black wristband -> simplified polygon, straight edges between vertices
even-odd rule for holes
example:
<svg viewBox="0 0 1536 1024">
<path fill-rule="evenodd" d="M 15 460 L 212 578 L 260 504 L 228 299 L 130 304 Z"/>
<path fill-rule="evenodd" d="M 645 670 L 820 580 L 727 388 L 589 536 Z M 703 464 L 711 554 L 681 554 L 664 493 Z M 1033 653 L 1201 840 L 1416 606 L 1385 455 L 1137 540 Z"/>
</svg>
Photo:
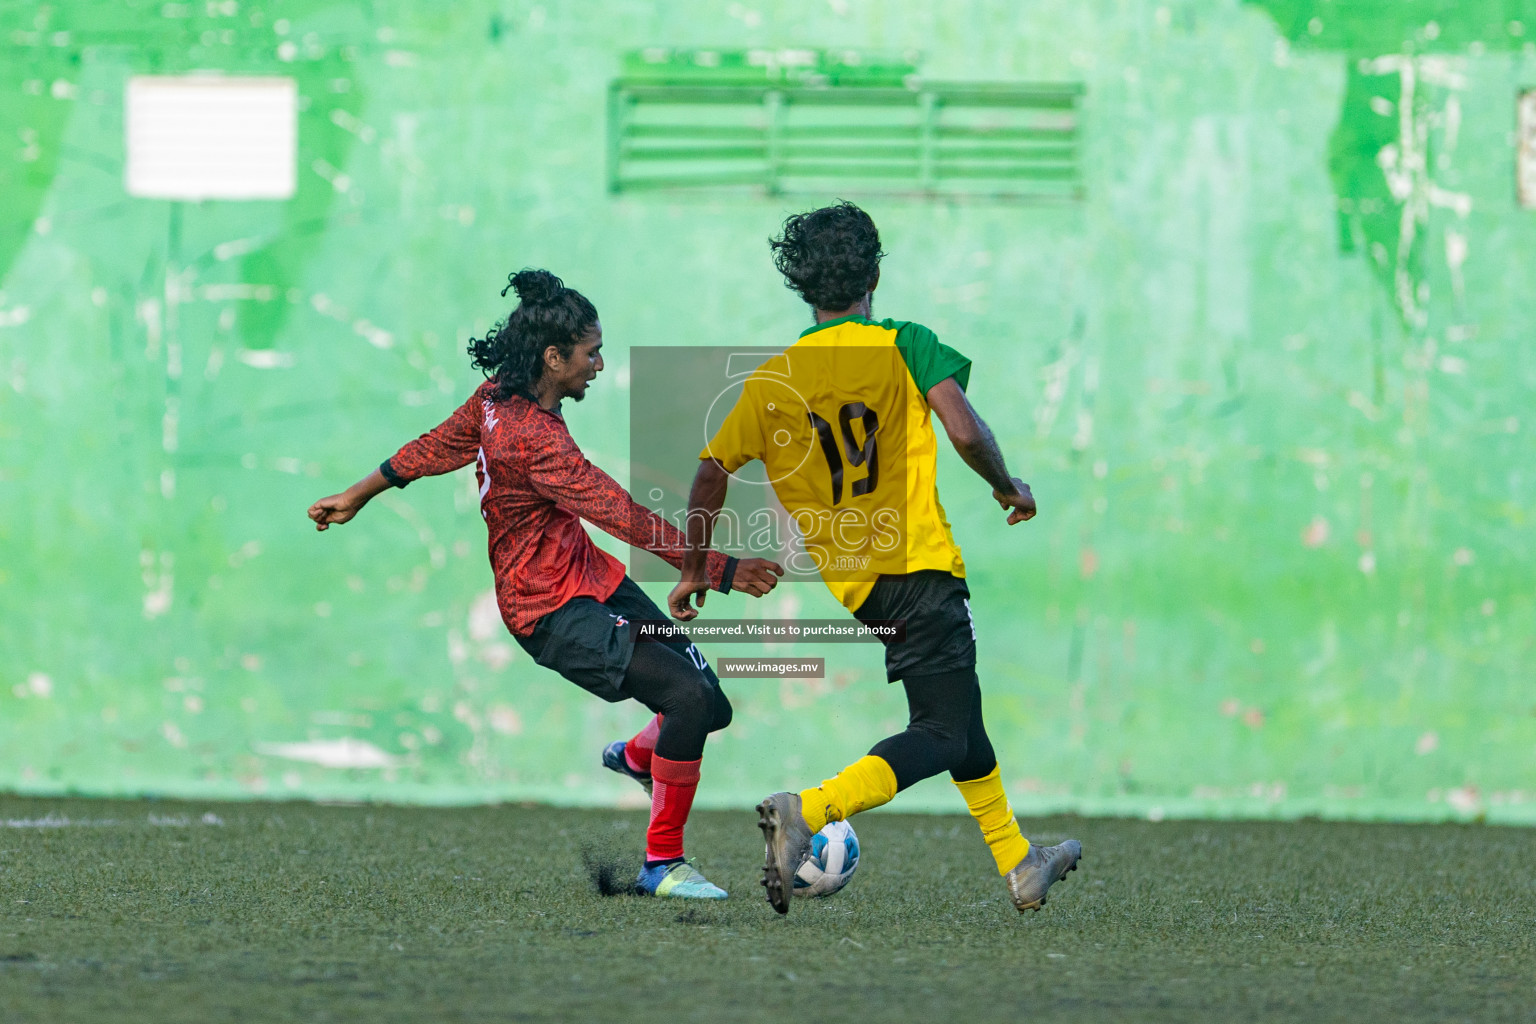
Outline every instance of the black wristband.
<svg viewBox="0 0 1536 1024">
<path fill-rule="evenodd" d="M 390 460 L 387 460 L 379 466 L 380 472 L 391 485 L 396 488 L 404 488 L 410 481 L 401 478 L 394 469 L 391 464 Z"/>
<path fill-rule="evenodd" d="M 720 585 L 716 588 L 723 593 L 730 593 L 731 590 L 738 561 L 735 557 L 728 556 L 722 572 Z"/>
</svg>

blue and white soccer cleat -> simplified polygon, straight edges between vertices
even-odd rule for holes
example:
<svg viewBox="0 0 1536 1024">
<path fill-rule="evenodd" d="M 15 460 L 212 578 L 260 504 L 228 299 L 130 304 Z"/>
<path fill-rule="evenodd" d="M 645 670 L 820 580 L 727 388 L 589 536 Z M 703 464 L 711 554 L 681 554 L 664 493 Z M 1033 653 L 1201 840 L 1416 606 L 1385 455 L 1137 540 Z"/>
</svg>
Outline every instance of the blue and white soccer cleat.
<svg viewBox="0 0 1536 1024">
<path fill-rule="evenodd" d="M 726 891 L 712 884 L 687 860 L 642 869 L 635 883 L 635 889 L 638 894 L 672 898 L 722 900 L 728 898 Z"/>
<path fill-rule="evenodd" d="M 602 751 L 601 760 L 604 767 L 633 779 L 639 783 L 649 795 L 654 789 L 651 775 L 631 768 L 625 756 L 626 741 L 619 740 L 611 743 Z"/>
</svg>

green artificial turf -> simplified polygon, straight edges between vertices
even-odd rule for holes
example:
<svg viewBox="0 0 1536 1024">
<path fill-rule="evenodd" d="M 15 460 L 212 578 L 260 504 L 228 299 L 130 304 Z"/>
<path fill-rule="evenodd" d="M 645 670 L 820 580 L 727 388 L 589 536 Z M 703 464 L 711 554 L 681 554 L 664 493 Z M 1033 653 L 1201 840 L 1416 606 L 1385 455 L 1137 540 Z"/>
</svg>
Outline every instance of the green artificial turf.
<svg viewBox="0 0 1536 1024">
<path fill-rule="evenodd" d="M 1026 832 L 1049 843 L 1070 834 L 1083 840 L 1086 858 L 1037 915 L 1015 913 L 969 818 L 875 814 L 856 818 L 864 859 L 850 888 L 826 901 L 798 901 L 787 920 L 770 912 L 756 880 L 762 848 L 752 812 L 695 814 L 689 850 L 732 898 L 716 905 L 596 894 L 582 852 L 625 859 L 625 875 L 636 869 L 645 820 L 641 813 L 522 807 L 438 809 L 0 798 L 0 1014 L 6 1022 L 282 1020 L 329 1021 L 781 1021 L 825 1017 L 977 1024 L 988 1021 L 1532 1020 L 1536 1009 L 1536 831 L 1489 827 L 1047 819 L 1026 822 Z"/>
</svg>

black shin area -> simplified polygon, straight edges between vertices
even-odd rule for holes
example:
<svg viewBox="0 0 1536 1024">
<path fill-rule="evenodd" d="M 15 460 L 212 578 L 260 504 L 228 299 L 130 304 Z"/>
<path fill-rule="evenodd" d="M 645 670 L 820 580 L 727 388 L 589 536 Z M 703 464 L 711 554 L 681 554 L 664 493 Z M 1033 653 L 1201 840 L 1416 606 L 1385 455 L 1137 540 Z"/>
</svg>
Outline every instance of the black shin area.
<svg viewBox="0 0 1536 1024">
<path fill-rule="evenodd" d="M 686 655 L 662 643 L 641 642 L 636 644 L 622 687 L 625 692 L 654 712 L 664 715 L 654 754 L 667 760 L 686 762 L 700 760 L 707 734 L 730 723 L 731 708 L 712 671 L 699 669 Z"/>
<path fill-rule="evenodd" d="M 957 782 L 967 782 L 982 778 L 991 773 L 997 764 L 994 750 L 984 726 L 980 691 L 977 683 L 967 730 L 967 751 L 962 761 L 950 768 L 951 778 Z"/>
<path fill-rule="evenodd" d="M 978 762 L 985 759 L 988 764 L 969 778 L 977 778 L 989 773 L 995 761 L 981 718 L 979 684 L 974 668 L 923 676 L 910 676 L 903 680 L 909 704 L 909 724 L 903 732 L 882 740 L 869 751 L 885 760 L 893 768 L 899 792 L 917 782 L 945 771 L 956 773 L 973 771 Z"/>
</svg>

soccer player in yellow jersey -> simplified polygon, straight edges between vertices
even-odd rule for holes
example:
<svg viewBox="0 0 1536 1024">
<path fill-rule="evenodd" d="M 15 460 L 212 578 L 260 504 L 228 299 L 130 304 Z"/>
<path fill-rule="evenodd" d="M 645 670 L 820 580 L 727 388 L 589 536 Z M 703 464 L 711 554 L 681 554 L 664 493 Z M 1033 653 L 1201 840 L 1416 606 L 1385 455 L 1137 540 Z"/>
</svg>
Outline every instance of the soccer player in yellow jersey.
<svg viewBox="0 0 1536 1024">
<path fill-rule="evenodd" d="M 757 367 L 701 457 L 690 495 L 682 579 L 669 596 L 669 611 L 680 620 L 693 619 L 709 587 L 705 563 L 713 524 L 733 473 L 753 460 L 762 461 L 779 500 L 794 521 L 807 553 L 836 598 L 863 622 L 905 621 L 904 638 L 885 641 L 888 680 L 902 682 L 909 700 L 909 726 L 819 786 L 771 795 L 757 807 L 765 841 L 764 885 L 774 910 L 788 913 L 795 874 L 809 856 L 812 836 L 826 824 L 882 804 L 919 780 L 947 771 L 966 800 L 1019 911 L 1040 909 L 1051 886 L 1076 867 L 1082 848 L 1076 839 L 1043 849 L 1023 838 L 1002 786 L 997 762 L 983 723 L 974 632 L 962 558 L 938 499 L 935 472 L 938 447 L 929 412 L 936 413 L 959 456 L 988 483 L 1010 526 L 1033 518 L 1037 507 L 1028 485 L 1009 474 L 994 437 L 965 397 L 971 362 L 918 323 L 870 319 L 882 252 L 876 227 L 866 212 L 847 202 L 790 217 L 772 247 L 778 270 L 814 310 L 815 325 L 783 353 Z"/>
</svg>

